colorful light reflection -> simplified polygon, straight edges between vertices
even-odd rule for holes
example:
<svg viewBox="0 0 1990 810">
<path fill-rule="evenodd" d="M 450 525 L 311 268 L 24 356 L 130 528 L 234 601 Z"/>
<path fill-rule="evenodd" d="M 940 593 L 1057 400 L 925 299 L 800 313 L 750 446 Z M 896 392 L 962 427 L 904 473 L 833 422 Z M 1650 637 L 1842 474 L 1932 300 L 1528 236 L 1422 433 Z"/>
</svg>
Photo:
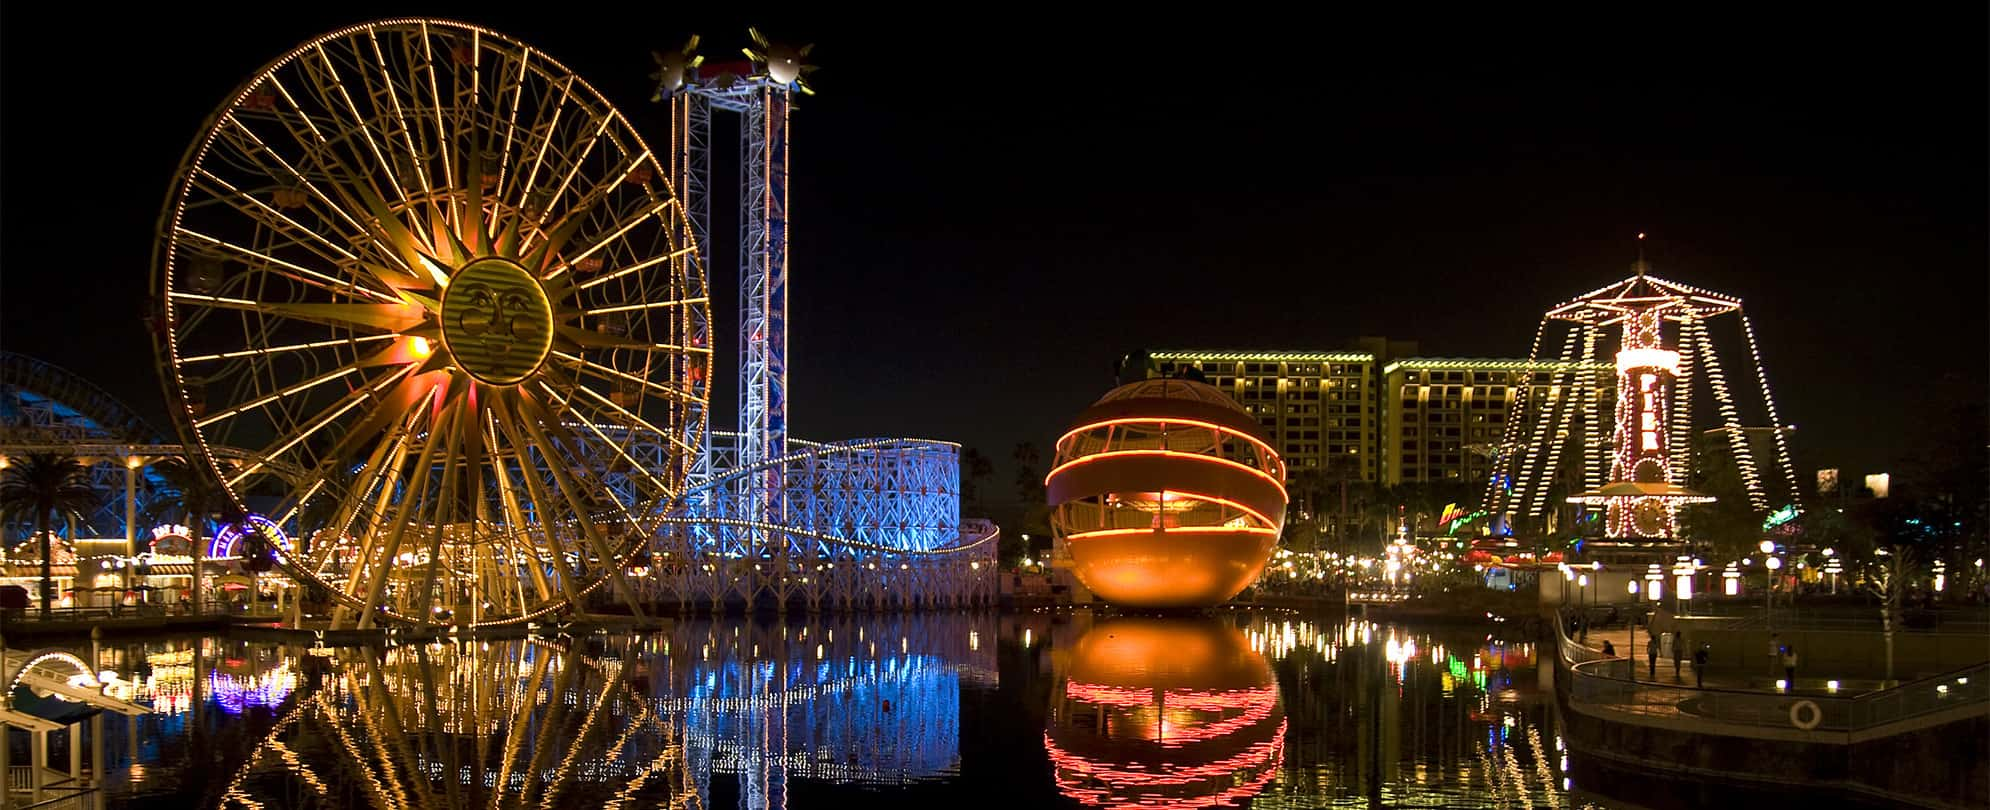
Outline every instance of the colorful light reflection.
<svg viewBox="0 0 1990 810">
<path fill-rule="evenodd" d="M 1211 622 L 1121 619 L 1097 626 L 1079 639 L 1073 649 L 1071 667 L 1044 738 L 1058 791 L 1084 804 L 1103 808 L 1198 808 L 1235 804 L 1257 794 L 1277 775 L 1288 727 L 1277 683 L 1264 657 L 1236 630 Z"/>
</svg>

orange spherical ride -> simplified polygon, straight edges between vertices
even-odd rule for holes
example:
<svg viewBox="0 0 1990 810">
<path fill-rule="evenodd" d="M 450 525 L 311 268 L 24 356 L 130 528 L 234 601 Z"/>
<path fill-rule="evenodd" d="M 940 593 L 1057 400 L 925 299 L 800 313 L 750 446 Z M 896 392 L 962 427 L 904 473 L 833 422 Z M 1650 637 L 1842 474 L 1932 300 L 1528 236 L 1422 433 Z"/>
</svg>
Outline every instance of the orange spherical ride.
<svg viewBox="0 0 1990 810">
<path fill-rule="evenodd" d="M 1212 386 L 1184 379 L 1153 379 L 1117 387 L 1084 411 L 1058 442 L 1055 463 L 1046 483 L 1054 530 L 1067 546 L 1079 579 L 1099 597 L 1122 606 L 1160 609 L 1210 606 L 1228 600 L 1254 581 L 1268 560 L 1280 532 L 1287 503 L 1283 463 L 1262 436 L 1255 418 Z"/>
</svg>

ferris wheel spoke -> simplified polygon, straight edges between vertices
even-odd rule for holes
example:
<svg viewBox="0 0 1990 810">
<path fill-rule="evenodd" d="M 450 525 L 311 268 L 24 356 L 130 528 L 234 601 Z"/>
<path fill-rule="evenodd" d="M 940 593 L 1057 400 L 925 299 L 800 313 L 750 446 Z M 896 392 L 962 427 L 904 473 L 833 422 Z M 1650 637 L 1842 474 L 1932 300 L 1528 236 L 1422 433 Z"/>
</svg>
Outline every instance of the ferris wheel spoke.
<svg viewBox="0 0 1990 810">
<path fill-rule="evenodd" d="M 178 359 L 180 363 L 187 364 L 250 357 L 262 357 L 290 352 L 311 350 L 323 348 L 349 346 L 357 344 L 397 338 L 399 334 L 380 334 L 376 335 L 346 337 L 321 341 L 231 351 L 209 354 L 184 356 Z"/>
<path fill-rule="evenodd" d="M 280 176 L 289 178 L 312 199 L 316 201 L 318 207 L 312 209 L 324 217 L 327 211 L 344 221 L 350 229 L 346 234 L 350 238 L 366 240 L 388 256 L 399 256 L 393 245 L 381 241 L 376 232 L 353 217 L 350 211 L 366 209 L 359 201 L 341 196 L 337 199 L 308 177 L 290 161 L 281 156 L 242 121 L 231 113 L 224 116 L 223 121 L 231 126 L 220 131 L 222 140 L 228 141 L 234 149 L 260 165 L 266 160 L 281 168 Z M 320 144 L 320 151 L 334 160 L 333 167 L 356 182 L 361 175 L 357 169 L 344 165 L 328 145 Z M 264 173 L 274 177 L 280 175 L 265 168 Z"/>
<path fill-rule="evenodd" d="M 380 45 L 378 31 L 369 31 L 367 38 L 374 59 L 373 66 L 378 68 L 379 87 L 387 99 L 406 150 L 408 159 L 424 199 L 432 199 L 434 191 L 427 175 L 427 168 L 424 164 L 427 157 L 415 144 L 414 137 L 418 122 L 409 115 L 396 90 L 394 73 Z M 357 60 L 363 67 L 367 63 L 362 54 Z M 389 170 L 396 170 L 398 166 L 389 166 Z M 364 77 L 365 71 L 362 66 L 361 72 Z M 371 77 L 366 79 L 371 86 Z"/>
<path fill-rule="evenodd" d="M 428 501 L 428 482 L 435 464 L 435 455 L 443 443 L 438 435 L 445 427 L 450 412 L 444 411 L 432 417 L 427 437 L 420 439 L 421 446 L 413 470 L 413 478 L 395 509 L 395 516 L 386 538 L 371 561 L 374 567 L 364 597 L 368 612 L 361 620 L 361 628 L 371 627 L 378 609 L 386 595 L 386 586 L 395 568 L 394 564 L 409 526 L 423 518 L 420 506 Z"/>
<path fill-rule="evenodd" d="M 659 428 L 635 413 L 616 403 L 611 399 L 584 385 L 575 386 L 576 391 L 586 396 L 602 407 L 648 432 L 658 436 L 677 446 L 680 451 L 691 454 L 694 450 L 674 433 Z"/>
<path fill-rule="evenodd" d="M 540 601 L 554 599 L 554 586 L 547 581 L 542 563 L 535 548 L 528 548 L 520 544 L 526 530 L 531 524 L 524 513 L 505 467 L 506 460 L 500 447 L 494 413 L 487 409 L 480 433 L 486 454 L 497 477 L 500 505 L 506 513 L 507 524 L 512 530 L 497 532 L 507 549 L 507 558 L 513 566 L 525 566 Z M 521 614 L 526 604 L 522 592 L 519 596 Z M 531 474 L 528 468 L 521 470 L 521 476 Z"/>
<path fill-rule="evenodd" d="M 575 290 L 586 290 L 649 268 L 695 254 L 695 247 L 685 247 L 645 259 L 574 285 Z M 709 301 L 704 297 L 587 310 L 584 314 L 600 314 L 611 312 L 676 306 L 688 303 L 704 305 Z"/>
<path fill-rule="evenodd" d="M 498 151 L 500 158 L 499 174 L 493 189 L 494 196 L 501 201 L 517 170 L 512 161 L 512 149 L 517 129 L 518 115 L 522 104 L 532 53 L 531 48 L 523 48 L 518 53 L 517 60 L 518 70 L 510 85 L 503 84 L 502 80 L 508 73 L 501 64 L 498 70 L 500 81 L 499 87 L 493 88 L 494 100 L 505 107 L 505 122 L 502 147 Z M 508 101 L 502 98 L 508 92 L 510 97 Z"/>
<path fill-rule="evenodd" d="M 366 296 L 379 301 L 398 302 L 398 299 L 354 283 L 355 279 L 340 279 L 257 250 L 229 242 L 182 226 L 175 228 L 175 233 L 199 244 L 231 254 L 243 260 L 255 272 L 274 272 L 288 279 L 314 287 L 335 295 Z M 263 268 L 280 268 L 292 272 L 284 273 Z"/>
<path fill-rule="evenodd" d="M 251 220 L 274 231 L 298 237 L 295 243 L 334 265 L 340 262 L 360 262 L 361 258 L 318 231 L 299 222 L 252 195 L 243 191 L 202 168 L 195 176 L 206 188 L 211 198 L 226 204 Z M 388 300 L 395 300 L 387 293 L 369 290 L 361 291 Z M 349 282 L 325 276 L 326 282 L 341 287 Z M 219 242 L 218 238 L 202 235 L 202 239 Z M 295 268 L 302 272 L 313 272 L 302 268 Z"/>
<path fill-rule="evenodd" d="M 624 350 L 650 352 L 709 354 L 709 350 L 702 347 L 691 347 L 672 344 L 662 344 L 646 342 L 564 324 L 556 325 L 556 333 L 576 345 L 587 349 Z"/>
<path fill-rule="evenodd" d="M 378 460 L 375 480 L 380 484 L 379 491 L 354 503 L 355 510 L 366 509 L 365 522 L 358 534 L 360 542 L 352 557 L 345 584 L 346 593 L 353 598 L 365 598 L 361 588 L 375 569 L 374 555 L 383 538 L 389 513 L 393 505 L 394 481 L 400 479 L 409 459 L 409 446 L 415 439 L 414 425 L 419 421 L 421 413 L 411 413 L 400 438 L 392 445 L 392 451 Z M 363 610 L 374 610 L 375 605 L 366 605 Z"/>
<path fill-rule="evenodd" d="M 202 301 L 218 308 L 250 310 L 285 318 L 337 327 L 400 334 L 424 325 L 429 317 L 427 311 L 419 304 L 274 303 L 209 297 Z"/>
<path fill-rule="evenodd" d="M 435 64 L 435 57 L 430 26 L 424 21 L 420 26 L 420 56 L 415 69 L 426 77 L 436 136 L 435 142 L 439 150 L 440 163 L 443 168 L 443 189 L 458 189 L 455 165 L 451 147 L 456 137 L 456 130 L 445 123 L 443 110 L 452 106 L 441 95 Z M 449 203 L 449 222 L 452 227 L 458 225 L 460 214 L 456 209 L 459 202 L 458 196 L 453 194 L 448 197 Z"/>
<path fill-rule="evenodd" d="M 465 388 L 454 390 L 444 404 L 445 414 L 438 422 L 447 425 L 447 430 L 439 426 L 433 430 L 444 433 L 444 445 L 442 478 L 435 507 L 427 516 L 432 527 L 427 549 L 427 564 L 419 594 L 431 594 L 444 560 L 442 545 L 444 533 L 457 522 L 457 472 L 463 430 L 459 426 L 466 418 L 474 420 L 474 414 L 465 413 Z M 476 528 L 474 522 L 470 527 L 470 536 L 465 544 L 474 549 Z"/>
<path fill-rule="evenodd" d="M 618 382 L 636 386 L 661 396 L 681 402 L 698 402 L 698 398 L 693 394 L 661 383 L 588 360 L 580 356 L 554 350 L 551 355 L 570 362 L 573 366 L 589 376 L 607 381 Z"/>
<path fill-rule="evenodd" d="M 636 615 L 643 615 L 635 601 L 633 588 L 626 582 L 620 561 L 609 546 L 582 500 L 582 493 L 589 490 L 573 478 L 573 472 L 566 465 L 549 462 L 549 467 L 577 521 L 579 535 L 598 557 Z M 533 411 L 540 419 L 528 417 L 521 420 L 523 429 L 545 448 L 559 447 L 546 433 L 548 428 L 564 431 L 528 396 L 519 396 L 517 405 Z M 581 462 L 586 460 L 569 451 L 569 455 Z"/>
<path fill-rule="evenodd" d="M 505 416 L 494 421 L 504 435 L 510 452 L 520 465 L 521 477 L 537 509 L 559 510 L 560 502 L 550 497 L 538 473 L 541 466 L 531 460 L 530 446 L 513 423 L 525 421 L 508 409 L 504 401 L 493 402 L 493 409 L 506 409 Z M 559 524 L 550 513 L 537 512 L 538 522 L 551 561 L 558 574 L 558 585 L 569 600 L 578 603 L 580 599 L 575 574 L 565 559 L 566 547 L 560 538 Z M 583 516 L 575 514 L 576 522 L 582 520 Z M 557 467 L 548 460 L 546 467 Z"/>
<path fill-rule="evenodd" d="M 304 107 L 282 82 L 279 74 L 273 72 L 266 75 L 265 83 L 280 95 L 311 136 L 309 143 L 321 148 L 328 148 L 328 140 L 313 120 L 312 113 L 304 109 Z M 300 143 L 307 142 L 288 120 L 279 114 L 278 119 L 283 122 L 286 130 Z"/>
<path fill-rule="evenodd" d="M 619 459 L 650 482 L 656 489 L 667 497 L 675 497 L 675 490 L 668 483 L 656 477 L 649 469 L 654 463 L 636 459 L 626 449 L 636 435 L 632 431 L 628 437 L 618 442 L 610 438 L 606 432 L 575 405 L 575 399 L 561 399 L 553 388 L 542 381 L 539 386 L 547 395 L 549 400 L 561 406 L 572 418 L 577 420 L 605 446 L 611 449 Z M 582 386 L 580 390 L 589 390 Z"/>
<path fill-rule="evenodd" d="M 637 172 L 645 167 L 645 162 L 650 160 L 652 153 L 646 148 L 627 157 L 624 161 L 602 176 L 601 180 L 584 193 L 555 220 L 548 224 L 543 217 L 539 222 L 541 232 L 548 233 L 555 232 L 564 227 L 576 217 L 583 216 L 591 212 L 619 186 L 626 183 L 634 183 Z M 544 214 L 550 217 L 551 209 L 550 204 Z M 576 171 L 582 166 L 577 161 L 574 167 Z M 525 245 L 530 247 L 529 239 Z M 615 143 L 620 146 L 618 138 Z"/>
<path fill-rule="evenodd" d="M 272 512 L 275 516 L 274 522 L 280 526 L 289 524 L 298 517 L 303 505 L 308 502 L 327 485 L 324 477 L 317 477 L 301 495 L 294 491 L 285 495 Z"/>
<path fill-rule="evenodd" d="M 519 195 L 517 209 L 531 211 L 531 198 L 539 173 L 544 166 L 547 152 L 559 131 L 559 122 L 566 110 L 566 103 L 569 99 L 575 78 L 570 75 L 561 83 L 558 100 L 550 104 L 551 119 L 542 125 L 535 122 L 533 127 L 536 143 L 525 145 L 529 155 L 529 168 L 525 170 L 525 176 L 517 189 Z"/>
<path fill-rule="evenodd" d="M 548 225 L 542 217 L 540 230 L 547 233 L 555 232 L 564 227 L 576 217 L 584 216 L 593 211 L 618 187 L 625 184 L 640 184 L 636 179 L 637 172 L 644 168 L 652 153 L 647 148 L 631 155 L 601 177 L 599 182 L 589 188 L 555 220 Z M 575 163 L 575 171 L 581 167 L 581 163 Z M 546 214 L 550 215 L 550 205 Z"/>
<path fill-rule="evenodd" d="M 252 400 L 248 402 L 207 416 L 193 421 L 196 428 L 206 428 L 216 423 L 265 406 L 324 384 L 360 372 L 358 364 L 346 364 L 329 372 L 306 380 Z"/>
<path fill-rule="evenodd" d="M 262 453 L 262 459 L 247 466 L 228 481 L 230 486 L 236 486 L 266 465 L 267 460 L 279 457 L 321 430 L 415 367 L 410 365 L 391 373 L 372 385 L 359 387 L 321 411 L 311 419 L 309 426 L 282 441 L 277 446 Z"/>
<path fill-rule="evenodd" d="M 394 165 L 381 148 L 366 123 L 369 119 L 360 112 L 332 60 L 323 45 L 319 44 L 316 49 L 320 62 L 331 82 L 331 89 L 336 91 L 350 116 L 351 129 L 360 135 L 375 161 L 375 165 L 386 178 L 397 199 L 406 206 L 410 201 L 406 189 L 401 186 L 394 172 Z M 355 176 L 354 180 L 361 180 L 363 176 Z"/>
<path fill-rule="evenodd" d="M 557 206 L 560 199 L 584 166 L 588 157 L 601 137 L 616 120 L 609 114 L 601 114 L 597 116 L 598 124 L 592 130 L 576 156 L 572 158 L 570 166 L 547 197 L 539 222 L 543 228 L 546 219 Z M 591 195 L 582 198 L 583 203 L 590 198 Z M 563 149 L 561 156 L 566 156 Z"/>
<path fill-rule="evenodd" d="M 655 203 L 643 209 L 638 213 L 616 224 L 611 232 L 595 240 L 583 250 L 556 263 L 554 269 L 543 277 L 548 280 L 554 279 L 571 267 L 583 261 L 620 238 L 639 225 L 662 213 L 678 203 L 677 198 L 671 197 Z M 544 252 L 548 260 L 559 254 L 561 246 L 559 238 L 548 239 Z M 554 231 L 558 234 L 564 231 Z"/>
<path fill-rule="evenodd" d="M 408 366 L 374 384 L 356 389 L 346 397 L 373 401 L 372 409 L 345 429 L 342 435 L 321 453 L 311 475 L 321 480 L 332 473 L 332 468 L 354 453 L 363 442 L 376 440 L 389 426 L 411 412 L 417 403 L 432 392 L 441 374 L 433 372 L 404 376 L 415 366 Z M 341 407 L 344 403 L 335 403 L 320 414 L 328 413 Z"/>
<path fill-rule="evenodd" d="M 387 475 L 397 471 L 406 453 L 407 445 L 414 435 L 413 426 L 420 416 L 418 411 L 405 412 L 394 441 L 379 443 L 359 470 L 364 479 L 356 479 L 341 503 L 331 523 L 343 534 L 366 512 L 369 517 L 383 515 L 393 489 Z M 313 570 L 322 572 L 337 548 L 328 543 L 313 556 Z M 355 561 L 355 567 L 351 575 L 357 575 L 359 561 Z"/>
</svg>

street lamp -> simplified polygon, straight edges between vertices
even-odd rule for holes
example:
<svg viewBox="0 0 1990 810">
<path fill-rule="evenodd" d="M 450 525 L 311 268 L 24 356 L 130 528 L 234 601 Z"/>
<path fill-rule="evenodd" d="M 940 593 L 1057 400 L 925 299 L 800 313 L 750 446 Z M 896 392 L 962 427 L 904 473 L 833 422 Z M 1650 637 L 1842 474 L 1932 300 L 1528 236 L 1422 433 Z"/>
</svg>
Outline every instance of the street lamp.
<svg viewBox="0 0 1990 810">
<path fill-rule="evenodd" d="M 1782 566 L 1782 559 L 1771 555 L 1765 561 L 1766 576 L 1765 589 L 1765 625 L 1772 625 L 1773 595 L 1776 573 Z"/>
<path fill-rule="evenodd" d="M 1690 556 L 1680 555 L 1676 560 L 1673 569 L 1675 581 L 1675 609 L 1682 603 L 1689 609 L 1694 593 L 1694 578 L 1696 570 L 1696 563 Z"/>
</svg>

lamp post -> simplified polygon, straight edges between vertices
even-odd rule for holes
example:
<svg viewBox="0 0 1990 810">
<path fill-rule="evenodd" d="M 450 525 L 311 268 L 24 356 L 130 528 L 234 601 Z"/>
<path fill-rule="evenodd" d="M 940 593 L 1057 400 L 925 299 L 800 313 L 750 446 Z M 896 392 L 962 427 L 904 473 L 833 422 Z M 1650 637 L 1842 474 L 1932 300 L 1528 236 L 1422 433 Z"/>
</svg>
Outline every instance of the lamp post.
<svg viewBox="0 0 1990 810">
<path fill-rule="evenodd" d="M 1770 624 L 1773 605 L 1773 591 L 1775 571 L 1780 567 L 1780 562 L 1774 558 L 1775 544 L 1772 540 L 1765 538 L 1758 545 L 1758 549 L 1765 557 L 1765 603 L 1765 625 Z"/>
<path fill-rule="evenodd" d="M 119 595 L 118 602 L 121 606 L 125 596 L 132 591 L 135 561 L 136 524 L 135 487 L 138 471 L 143 464 L 143 460 L 135 455 L 126 459 L 125 492 L 126 551 L 124 564 L 123 589 L 125 593 Z"/>
<path fill-rule="evenodd" d="M 1764 562 L 1766 576 L 1765 599 L 1765 625 L 1772 627 L 1774 585 L 1777 573 L 1782 566 L 1782 559 L 1771 555 Z"/>
<path fill-rule="evenodd" d="M 1635 681 L 1635 658 L 1634 653 L 1636 646 L 1635 638 L 1637 625 L 1637 613 L 1638 607 L 1636 601 L 1639 590 L 1638 579 L 1632 578 L 1627 581 L 1627 590 L 1631 597 L 1631 603 L 1630 608 L 1632 613 L 1629 619 L 1629 641 L 1627 645 L 1626 657 L 1630 659 L 1629 674 L 1631 680 Z"/>
</svg>

